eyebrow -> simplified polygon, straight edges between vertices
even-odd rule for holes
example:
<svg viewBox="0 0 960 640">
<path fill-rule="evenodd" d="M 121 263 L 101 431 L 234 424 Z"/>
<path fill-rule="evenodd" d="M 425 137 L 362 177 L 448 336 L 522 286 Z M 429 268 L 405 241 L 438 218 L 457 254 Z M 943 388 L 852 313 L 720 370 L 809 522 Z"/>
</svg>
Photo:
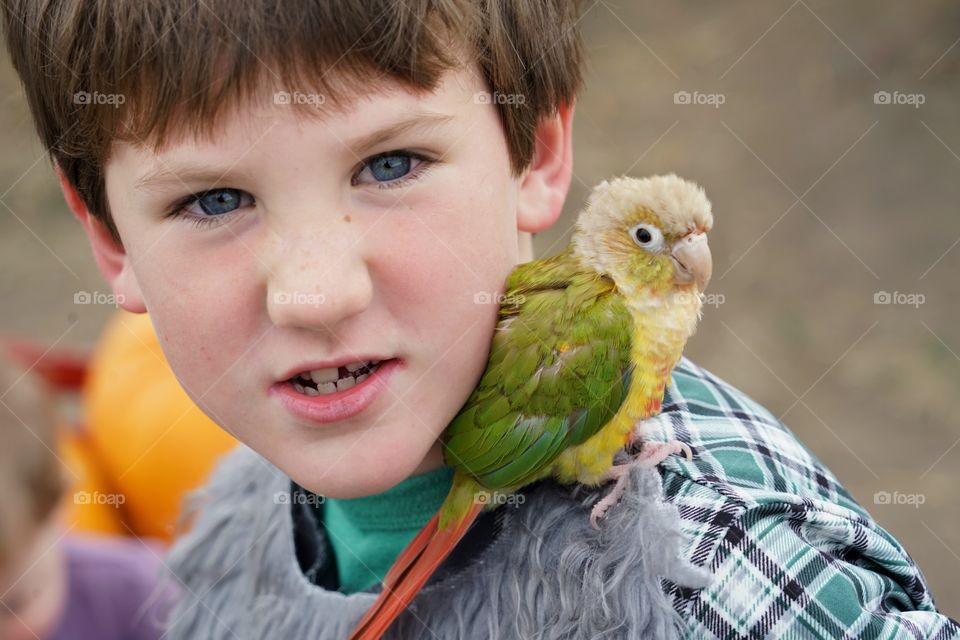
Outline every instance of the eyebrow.
<svg viewBox="0 0 960 640">
<path fill-rule="evenodd" d="M 345 146 L 358 156 L 362 156 L 365 151 L 414 130 L 429 130 L 448 123 L 454 120 L 456 116 L 429 111 L 418 111 L 403 119 L 385 126 L 371 133 L 344 141 Z M 172 165 L 165 164 L 144 174 L 135 183 L 135 190 L 151 190 L 171 183 L 176 184 L 202 183 L 215 184 L 230 175 L 229 169 L 225 172 L 207 164 L 188 161 Z"/>
<path fill-rule="evenodd" d="M 410 116 L 399 121 L 388 125 L 374 132 L 345 142 L 346 146 L 352 150 L 359 150 L 361 155 L 364 151 L 397 137 L 411 130 L 421 129 L 426 130 L 440 126 L 454 120 L 455 116 L 429 111 L 420 111 L 414 113 Z"/>
<path fill-rule="evenodd" d="M 187 185 L 194 183 L 214 184 L 231 174 L 229 170 L 226 172 L 212 168 L 209 164 L 190 162 L 170 166 L 166 164 L 142 176 L 135 184 L 135 190 L 147 191 L 165 186 L 169 184 L 180 185 Z"/>
</svg>

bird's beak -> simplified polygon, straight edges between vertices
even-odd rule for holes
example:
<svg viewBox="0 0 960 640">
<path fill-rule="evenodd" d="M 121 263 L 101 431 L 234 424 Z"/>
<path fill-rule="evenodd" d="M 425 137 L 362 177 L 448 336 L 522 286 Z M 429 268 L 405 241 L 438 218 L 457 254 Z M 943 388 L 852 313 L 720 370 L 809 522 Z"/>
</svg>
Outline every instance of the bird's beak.
<svg viewBox="0 0 960 640">
<path fill-rule="evenodd" d="M 695 282 L 700 293 L 704 291 L 712 275 L 712 258 L 707 240 L 706 232 L 698 231 L 693 231 L 682 237 L 674 244 L 670 257 L 674 264 L 674 282 L 684 284 Z"/>
</svg>

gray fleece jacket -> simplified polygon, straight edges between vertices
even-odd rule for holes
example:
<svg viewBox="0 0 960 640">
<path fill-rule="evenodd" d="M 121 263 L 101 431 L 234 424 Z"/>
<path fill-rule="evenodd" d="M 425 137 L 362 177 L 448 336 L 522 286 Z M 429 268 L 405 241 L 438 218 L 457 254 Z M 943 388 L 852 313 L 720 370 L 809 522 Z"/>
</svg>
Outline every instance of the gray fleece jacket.
<svg viewBox="0 0 960 640">
<path fill-rule="evenodd" d="M 491 638 L 520 639 L 675 638 L 675 614 L 661 587 L 660 577 L 696 589 L 707 584 L 709 576 L 679 557 L 680 535 L 677 509 L 661 500 L 661 478 L 655 470 L 633 470 L 624 499 L 609 511 L 599 533 L 589 525 L 589 510 L 601 492 L 543 481 L 525 489 L 523 498 L 485 513 L 390 629 L 386 638 Z M 177 540 L 167 557 L 168 579 L 181 584 L 182 597 L 169 618 L 167 639 L 343 639 L 375 599 L 379 586 L 365 592 L 346 595 L 315 583 L 330 555 L 330 547 L 300 498 L 306 495 L 279 470 L 250 449 L 242 446 L 222 460 L 207 487 L 190 497 L 191 530 Z"/>
</svg>

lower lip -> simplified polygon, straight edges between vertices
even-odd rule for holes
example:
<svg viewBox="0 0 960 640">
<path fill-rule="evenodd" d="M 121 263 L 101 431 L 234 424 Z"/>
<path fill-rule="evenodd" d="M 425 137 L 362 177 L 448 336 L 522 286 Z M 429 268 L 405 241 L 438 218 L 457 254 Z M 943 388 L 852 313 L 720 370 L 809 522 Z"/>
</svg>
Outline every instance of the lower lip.
<svg viewBox="0 0 960 640">
<path fill-rule="evenodd" d="M 298 417 L 315 423 L 328 424 L 347 419 L 359 414 L 371 405 L 386 387 L 391 377 L 403 364 L 397 359 L 392 359 L 384 362 L 362 382 L 346 390 L 318 396 L 308 396 L 295 390 L 290 381 L 278 382 L 271 387 L 270 391 L 289 412 Z"/>
</svg>

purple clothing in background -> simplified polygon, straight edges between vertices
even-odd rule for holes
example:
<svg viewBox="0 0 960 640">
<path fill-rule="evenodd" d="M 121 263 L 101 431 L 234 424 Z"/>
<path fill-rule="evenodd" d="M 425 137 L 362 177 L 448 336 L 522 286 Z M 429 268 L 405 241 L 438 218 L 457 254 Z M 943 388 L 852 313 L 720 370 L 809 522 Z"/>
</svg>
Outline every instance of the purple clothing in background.
<svg viewBox="0 0 960 640">
<path fill-rule="evenodd" d="M 149 547 L 139 540 L 117 536 L 68 536 L 63 542 L 66 561 L 67 587 L 65 610 L 61 621 L 49 640 L 156 640 L 163 635 L 163 621 L 169 610 L 170 595 L 156 592 L 163 548 L 156 546 Z"/>
</svg>

